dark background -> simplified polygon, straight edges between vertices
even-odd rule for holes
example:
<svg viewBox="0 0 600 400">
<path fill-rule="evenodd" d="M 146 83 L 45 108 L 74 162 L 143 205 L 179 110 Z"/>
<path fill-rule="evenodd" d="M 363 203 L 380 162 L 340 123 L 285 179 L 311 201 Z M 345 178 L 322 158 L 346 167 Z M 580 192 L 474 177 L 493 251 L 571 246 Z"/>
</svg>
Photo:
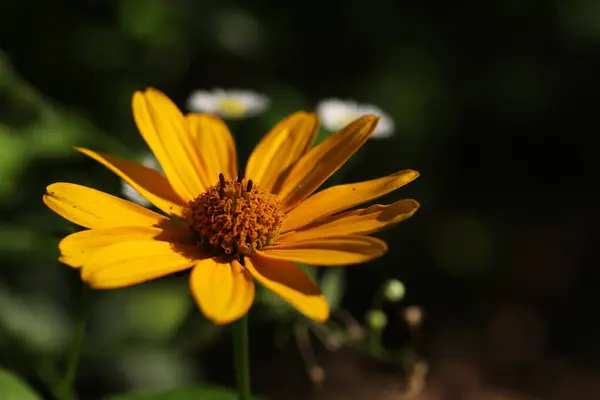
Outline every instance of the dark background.
<svg viewBox="0 0 600 400">
<path fill-rule="evenodd" d="M 598 223 L 597 198 L 589 183 L 597 173 L 596 147 L 600 61 L 600 3 L 592 0 L 558 1 L 444 2 L 379 0 L 335 2 L 223 1 L 27 1 L 3 0 L 0 11 L 0 363 L 21 375 L 46 397 L 61 372 L 80 304 L 81 285 L 77 273 L 56 261 L 58 241 L 75 228 L 46 209 L 40 200 L 47 184 L 67 180 L 118 194 L 120 181 L 108 171 L 72 150 L 75 144 L 136 159 L 146 151 L 131 118 L 130 102 L 133 92 L 151 86 L 165 92 L 183 109 L 191 91 L 215 87 L 252 89 L 269 95 L 273 105 L 260 117 L 230 123 L 243 157 L 275 121 L 296 110 L 313 110 L 319 100 L 330 97 L 347 98 L 378 105 L 395 119 L 396 135 L 388 140 L 371 140 L 337 179 L 345 182 L 369 179 L 409 167 L 421 171 L 421 178 L 383 200 L 413 197 L 423 206 L 413 218 L 379 235 L 390 243 L 389 255 L 369 264 L 347 268 L 341 303 L 361 324 L 380 285 L 392 277 L 402 281 L 408 293 L 401 303 L 384 305 L 389 322 L 382 336 L 386 349 L 406 348 L 410 336 L 401 311 L 416 304 L 426 313 L 417 350 L 430 366 L 426 387 L 418 398 L 486 399 L 503 392 L 508 398 L 589 399 L 600 397 L 600 331 L 597 323 L 600 278 L 593 252 L 592 234 Z M 183 276 L 118 291 L 93 293 L 92 309 L 77 384 L 81 400 L 138 388 L 170 388 L 208 381 L 234 386 L 228 330 L 210 326 L 194 307 Z M 268 304 L 256 304 L 251 314 L 251 336 L 255 392 L 271 399 L 401 398 L 406 370 L 354 347 L 331 352 L 314 339 L 314 346 L 327 377 L 320 390 L 314 390 L 291 334 L 296 316 L 275 311 Z"/>
</svg>

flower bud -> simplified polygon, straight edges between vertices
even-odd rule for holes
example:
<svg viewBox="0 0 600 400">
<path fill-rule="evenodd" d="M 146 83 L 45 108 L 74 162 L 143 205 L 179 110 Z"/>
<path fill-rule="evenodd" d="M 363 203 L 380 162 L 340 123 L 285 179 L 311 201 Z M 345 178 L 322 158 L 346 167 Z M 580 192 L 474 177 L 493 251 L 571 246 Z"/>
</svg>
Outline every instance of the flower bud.
<svg viewBox="0 0 600 400">
<path fill-rule="evenodd" d="M 396 279 L 392 279 L 387 281 L 384 287 L 384 296 L 386 300 L 393 303 L 400 302 L 404 298 L 406 291 L 404 284 L 400 281 Z"/>
<path fill-rule="evenodd" d="M 408 306 L 404 311 L 404 318 L 408 325 L 412 328 L 417 328 L 421 326 L 424 316 L 423 310 L 418 306 Z"/>
<path fill-rule="evenodd" d="M 367 312 L 367 322 L 369 326 L 373 329 L 378 330 L 383 330 L 387 326 L 388 320 L 386 314 L 380 310 L 371 310 Z"/>
</svg>

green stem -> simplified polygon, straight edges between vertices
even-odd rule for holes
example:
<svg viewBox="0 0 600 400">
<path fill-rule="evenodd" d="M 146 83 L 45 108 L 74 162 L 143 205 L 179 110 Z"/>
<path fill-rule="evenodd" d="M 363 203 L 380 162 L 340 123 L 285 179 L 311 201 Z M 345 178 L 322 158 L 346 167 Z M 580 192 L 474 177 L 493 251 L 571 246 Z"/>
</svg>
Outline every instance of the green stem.
<svg viewBox="0 0 600 400">
<path fill-rule="evenodd" d="M 370 309 L 373 310 L 381 310 L 383 309 L 384 297 L 384 287 L 382 284 L 377 290 L 373 298 Z"/>
<path fill-rule="evenodd" d="M 57 389 L 59 400 L 71 400 L 75 398 L 75 392 L 74 387 L 76 376 L 78 366 L 87 323 L 89 296 L 90 291 L 84 283 L 81 298 L 81 309 L 78 318 L 77 323 L 70 350 L 68 356 L 65 374 Z"/>
<path fill-rule="evenodd" d="M 233 324 L 234 356 L 235 366 L 237 381 L 237 386 L 240 400 L 251 400 L 250 377 L 249 354 L 248 325 L 248 317 L 246 315 Z"/>
<path fill-rule="evenodd" d="M 379 329 L 371 329 L 367 337 L 368 345 L 370 354 L 376 357 L 380 357 L 383 352 L 381 342 L 382 331 Z"/>
</svg>

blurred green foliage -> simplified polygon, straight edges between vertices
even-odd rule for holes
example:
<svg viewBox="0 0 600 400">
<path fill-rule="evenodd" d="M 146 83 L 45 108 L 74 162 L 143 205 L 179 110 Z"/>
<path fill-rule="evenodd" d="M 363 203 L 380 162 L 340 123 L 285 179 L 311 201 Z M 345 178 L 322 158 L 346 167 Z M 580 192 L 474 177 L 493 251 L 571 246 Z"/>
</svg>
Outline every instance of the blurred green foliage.
<svg viewBox="0 0 600 400">
<path fill-rule="evenodd" d="M 397 135 L 385 142 L 370 141 L 327 185 L 374 178 L 405 168 L 419 169 L 422 178 L 381 201 L 413 196 L 423 205 L 415 217 L 379 235 L 391 244 L 388 256 L 364 266 L 321 270 L 310 268 L 333 307 L 350 311 L 362 326 L 366 315 L 386 315 L 382 331 L 370 332 L 356 347 L 370 355 L 372 337 L 377 338 L 376 355 L 400 359 L 385 347 L 383 330 L 392 328 L 404 303 L 425 305 L 439 325 L 492 313 L 490 305 L 512 298 L 543 305 L 552 298 L 566 310 L 585 310 L 546 316 L 564 350 L 597 362 L 600 358 L 596 326 L 581 322 L 597 297 L 585 282 L 593 274 L 569 281 L 572 259 L 585 256 L 569 248 L 552 259 L 544 258 L 553 248 L 536 229 L 541 222 L 564 243 L 575 236 L 561 221 L 589 221 L 583 171 L 599 169 L 594 149 L 587 138 L 596 125 L 600 5 L 594 0 L 479 3 L 452 6 L 425 2 L 407 3 L 384 1 L 335 3 L 307 1 L 300 8 L 279 2 L 111 1 L 20 2 L 5 0 L 0 8 L 0 363 L 26 379 L 44 398 L 51 398 L 61 377 L 76 318 L 80 287 L 78 272 L 56 262 L 58 240 L 77 229 L 45 208 L 40 200 L 46 185 L 67 180 L 119 195 L 120 181 L 108 171 L 74 151 L 72 146 L 84 146 L 134 159 L 147 150 L 131 119 L 131 93 L 150 85 L 164 91 L 184 109 L 186 98 L 193 89 L 244 87 L 267 93 L 273 106 L 263 115 L 246 121 L 230 121 L 242 161 L 271 126 L 293 110 L 312 110 L 321 98 L 338 97 L 374 103 L 393 115 Z M 135 389 L 167 390 L 210 382 L 233 386 L 228 331 L 204 321 L 189 295 L 186 276 L 177 276 L 123 290 L 94 293 L 77 388 L 83 399 L 94 399 Z M 251 314 L 253 354 L 260 366 L 279 342 L 283 349 L 295 348 L 294 329 L 316 329 L 279 298 L 260 288 Z M 395 305 L 380 301 L 382 281 L 398 277 L 407 287 L 403 303 Z M 19 379 L 2 369 L 0 387 L 18 399 L 39 398 Z M 205 389 L 114 398 L 179 398 Z M 334 321 L 327 325 L 328 335 L 349 337 L 348 324 Z M 564 319 L 579 317 L 578 332 L 566 334 Z M 555 200 L 568 198 L 581 207 L 557 205 Z M 531 227 L 541 242 L 524 238 Z M 395 348 L 405 346 L 401 339 L 390 339 Z M 565 286 L 549 284 L 556 275 Z M 328 133 L 321 129 L 318 142 Z"/>
<path fill-rule="evenodd" d="M 238 400 L 238 394 L 230 389 L 208 386 L 204 387 L 191 388 L 187 389 L 185 388 L 166 391 L 143 391 L 133 392 L 129 394 L 112 396 L 106 400 L 178 400 L 195 399 L 218 400 Z"/>
<path fill-rule="evenodd" d="M 42 399 L 31 389 L 30 389 L 26 383 L 12 373 L 6 370 L 0 369 L 0 393 L 3 399 L 10 400 L 37 400 Z"/>
</svg>

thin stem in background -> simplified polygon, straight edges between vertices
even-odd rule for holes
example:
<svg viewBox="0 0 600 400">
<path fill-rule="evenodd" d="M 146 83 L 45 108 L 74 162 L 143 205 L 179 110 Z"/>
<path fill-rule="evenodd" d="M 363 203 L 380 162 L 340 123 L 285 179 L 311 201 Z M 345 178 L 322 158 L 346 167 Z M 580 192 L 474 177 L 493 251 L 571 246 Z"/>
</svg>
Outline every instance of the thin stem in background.
<svg viewBox="0 0 600 400">
<path fill-rule="evenodd" d="M 84 284 L 82 284 L 81 305 L 81 309 L 77 321 L 72 343 L 69 352 L 65 374 L 57 389 L 58 396 L 60 400 L 72 400 L 76 398 L 74 386 L 82 348 L 87 323 L 89 303 L 90 293 L 90 289 Z"/>
<path fill-rule="evenodd" d="M 325 378 L 325 371 L 318 363 L 312 346 L 310 340 L 309 329 L 309 325 L 303 322 L 297 322 L 294 328 L 294 334 L 299 351 L 304 361 L 307 372 L 311 380 L 316 388 L 320 388 L 320 386 L 323 382 Z"/>
</svg>

